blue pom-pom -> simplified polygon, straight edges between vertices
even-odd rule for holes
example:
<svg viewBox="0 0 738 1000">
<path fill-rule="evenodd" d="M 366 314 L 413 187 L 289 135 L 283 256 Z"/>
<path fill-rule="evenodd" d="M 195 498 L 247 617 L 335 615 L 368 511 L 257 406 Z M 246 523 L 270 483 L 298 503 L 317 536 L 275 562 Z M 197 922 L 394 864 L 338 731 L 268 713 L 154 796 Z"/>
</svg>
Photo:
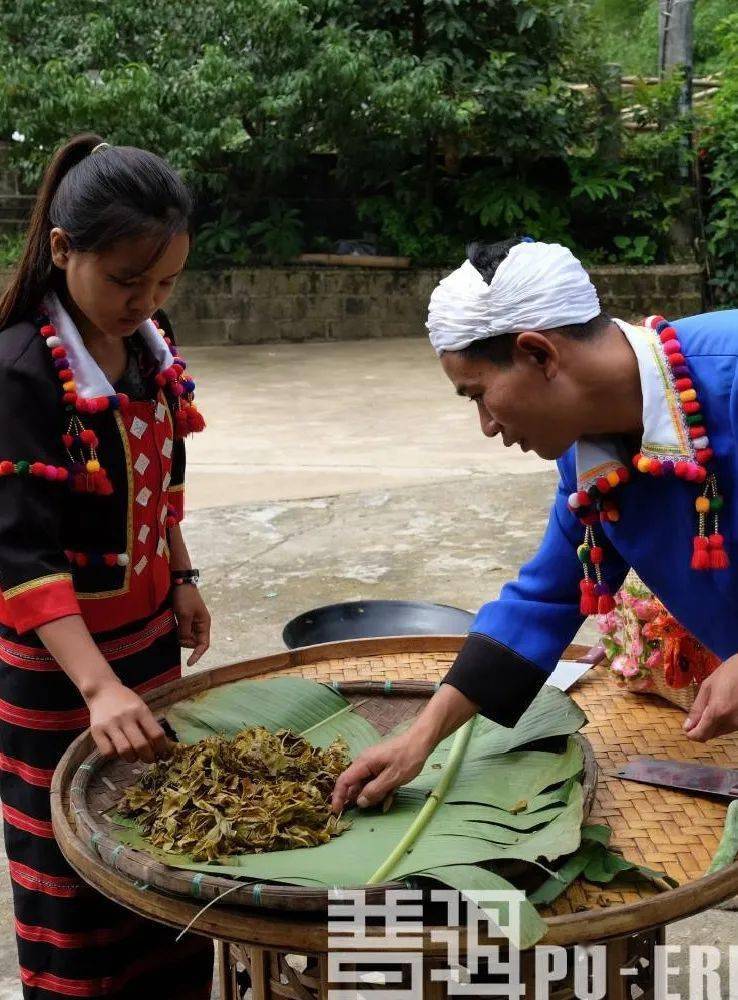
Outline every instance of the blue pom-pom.
<svg viewBox="0 0 738 1000">
<path fill-rule="evenodd" d="M 526 235 L 521 238 L 521 242 L 524 243 L 534 243 L 536 242 L 535 238 L 529 235 Z"/>
</svg>

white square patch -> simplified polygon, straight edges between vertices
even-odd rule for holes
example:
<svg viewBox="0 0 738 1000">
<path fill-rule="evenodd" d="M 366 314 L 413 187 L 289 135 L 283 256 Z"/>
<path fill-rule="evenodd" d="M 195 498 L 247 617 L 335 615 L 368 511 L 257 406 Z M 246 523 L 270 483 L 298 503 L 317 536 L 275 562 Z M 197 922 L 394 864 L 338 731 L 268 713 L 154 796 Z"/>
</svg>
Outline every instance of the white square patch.
<svg viewBox="0 0 738 1000">
<path fill-rule="evenodd" d="M 136 498 L 136 502 L 142 506 L 142 507 L 146 507 L 152 495 L 152 491 L 147 487 L 143 487 L 139 492 Z"/>
<path fill-rule="evenodd" d="M 143 525 L 140 530 L 138 534 L 138 539 L 143 545 L 146 541 L 150 532 L 150 528 L 149 525 Z"/>
<path fill-rule="evenodd" d="M 146 455 L 142 453 L 138 458 L 134 464 L 134 468 L 140 475 L 144 474 L 150 463 L 149 459 Z"/>
<path fill-rule="evenodd" d="M 159 557 L 164 553 L 165 547 L 165 542 L 163 538 L 160 538 L 158 542 L 156 552 Z"/>
<path fill-rule="evenodd" d="M 171 473 L 166 473 L 163 478 L 162 485 L 163 490 L 168 490 L 171 482 Z"/>
<path fill-rule="evenodd" d="M 136 416 L 131 423 L 130 430 L 131 434 L 139 440 L 147 430 L 148 424 Z"/>
<path fill-rule="evenodd" d="M 134 571 L 138 576 L 144 570 L 148 563 L 148 559 L 146 556 L 142 556 L 140 560 L 136 564 L 134 567 Z"/>
<path fill-rule="evenodd" d="M 155 417 L 158 422 L 163 422 L 166 412 L 166 407 L 160 401 L 155 410 Z"/>
<path fill-rule="evenodd" d="M 165 458 L 169 459 L 172 455 L 173 443 L 173 438 L 166 438 L 162 446 L 162 453 Z"/>
</svg>

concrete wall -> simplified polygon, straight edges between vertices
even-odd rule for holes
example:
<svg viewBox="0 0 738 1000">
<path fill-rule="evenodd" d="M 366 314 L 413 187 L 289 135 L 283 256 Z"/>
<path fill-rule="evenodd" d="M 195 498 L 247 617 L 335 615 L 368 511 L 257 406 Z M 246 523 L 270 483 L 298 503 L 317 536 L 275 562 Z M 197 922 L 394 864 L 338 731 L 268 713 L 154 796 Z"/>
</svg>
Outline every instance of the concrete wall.
<svg viewBox="0 0 738 1000">
<path fill-rule="evenodd" d="M 210 344 L 321 340 L 351 340 L 372 338 L 423 336 L 429 295 L 439 279 L 447 271 L 432 269 L 393 270 L 296 266 L 281 268 L 259 268 L 220 272 L 186 272 L 168 305 L 181 344 Z M 702 275 L 697 265 L 595 268 L 590 271 L 607 312 L 629 321 L 657 312 L 676 318 L 702 310 Z"/>
<path fill-rule="evenodd" d="M 423 336 L 429 295 L 444 271 L 439 269 L 396 270 L 294 266 L 279 268 L 256 268 L 217 272 L 185 272 L 167 306 L 181 344 L 247 344 L 267 342 L 319 340 L 353 340 L 383 337 Z M 607 312 L 627 320 L 640 319 L 645 315 L 658 312 L 673 318 L 699 312 L 702 307 L 702 275 L 697 265 L 668 265 L 647 267 L 601 267 L 590 270 Z M 0 274 L 0 288 L 8 276 Z"/>
</svg>

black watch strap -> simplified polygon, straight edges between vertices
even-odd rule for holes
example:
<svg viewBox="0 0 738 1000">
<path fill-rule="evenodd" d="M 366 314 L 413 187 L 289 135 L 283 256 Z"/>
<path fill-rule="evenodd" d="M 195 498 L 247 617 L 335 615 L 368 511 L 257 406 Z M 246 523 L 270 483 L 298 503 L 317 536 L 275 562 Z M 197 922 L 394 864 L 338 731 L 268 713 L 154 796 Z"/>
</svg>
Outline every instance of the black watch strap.
<svg viewBox="0 0 738 1000">
<path fill-rule="evenodd" d="M 171 576 L 172 582 L 176 585 L 186 585 L 184 584 L 198 585 L 200 574 L 198 569 L 189 569 L 187 570 L 176 570 L 171 572 Z"/>
</svg>

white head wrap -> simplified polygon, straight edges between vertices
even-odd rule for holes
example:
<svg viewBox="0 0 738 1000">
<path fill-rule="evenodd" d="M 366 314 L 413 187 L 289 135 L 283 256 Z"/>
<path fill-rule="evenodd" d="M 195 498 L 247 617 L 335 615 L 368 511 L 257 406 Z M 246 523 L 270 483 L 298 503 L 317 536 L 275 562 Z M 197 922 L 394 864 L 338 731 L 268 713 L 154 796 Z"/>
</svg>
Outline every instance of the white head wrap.
<svg viewBox="0 0 738 1000">
<path fill-rule="evenodd" d="M 565 325 L 586 323 L 601 313 L 598 295 L 586 271 L 569 249 L 560 245 L 535 242 L 523 242 L 512 247 L 488 285 L 469 260 L 437 285 L 430 298 L 427 327 L 431 342 L 437 353 L 461 350 L 476 340 L 527 330 L 546 330 Z"/>
</svg>

